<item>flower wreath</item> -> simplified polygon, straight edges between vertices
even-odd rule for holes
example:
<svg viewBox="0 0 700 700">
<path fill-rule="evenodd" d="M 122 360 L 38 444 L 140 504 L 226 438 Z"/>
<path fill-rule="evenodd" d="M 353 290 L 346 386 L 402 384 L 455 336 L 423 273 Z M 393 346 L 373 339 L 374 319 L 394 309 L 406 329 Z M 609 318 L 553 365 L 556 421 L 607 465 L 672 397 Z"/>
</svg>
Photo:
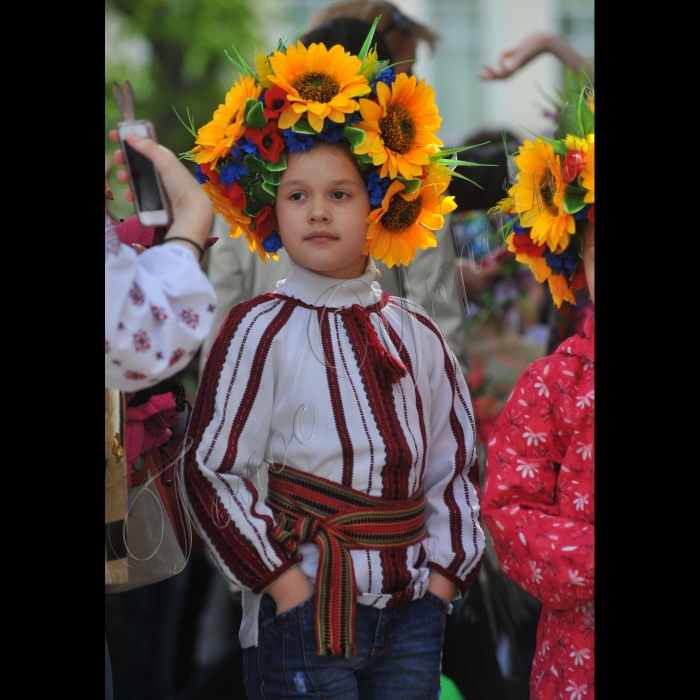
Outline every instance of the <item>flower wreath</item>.
<svg viewBox="0 0 700 700">
<path fill-rule="evenodd" d="M 529 266 L 538 282 L 547 281 L 557 308 L 565 301 L 576 304 L 573 290 L 583 289 L 585 282 L 582 261 L 583 242 L 581 232 L 586 221 L 594 221 L 594 157 L 595 153 L 594 90 L 584 87 L 571 93 L 559 117 L 558 125 L 553 138 L 536 137 L 534 141 L 526 140 L 513 159 L 518 181 L 508 189 L 508 197 L 500 201 L 490 212 L 504 212 L 508 217 L 502 229 L 509 251 L 516 253 L 516 260 Z"/>
<path fill-rule="evenodd" d="M 263 262 L 276 258 L 282 245 L 274 208 L 277 187 L 287 166 L 286 154 L 311 149 L 315 138 L 331 143 L 345 138 L 362 169 L 368 173 L 367 189 L 372 210 L 366 221 L 369 225 L 364 252 L 390 266 L 410 263 L 418 250 L 438 245 L 433 232 L 443 227 L 445 214 L 457 208 L 452 197 L 443 195 L 452 177 L 468 178 L 452 171 L 458 165 L 478 165 L 454 158 L 465 147 L 445 149 L 436 135 L 441 122 L 432 87 L 403 74 L 394 75 L 388 61 L 378 61 L 376 50 L 369 48 L 379 17 L 375 21 L 359 54 L 355 57 L 338 44 L 327 49 L 323 43 L 305 46 L 299 41 L 286 46 L 280 39 L 277 50 L 267 56 L 256 52 L 253 70 L 233 47 L 237 60 L 227 55 L 240 74 L 210 122 L 196 131 L 191 117 L 188 129 L 196 138 L 196 146 L 182 156 L 196 163 L 195 175 L 213 203 L 214 212 L 220 212 L 230 227 L 230 235 L 235 238 L 244 233 L 251 252 L 257 252 Z"/>
</svg>

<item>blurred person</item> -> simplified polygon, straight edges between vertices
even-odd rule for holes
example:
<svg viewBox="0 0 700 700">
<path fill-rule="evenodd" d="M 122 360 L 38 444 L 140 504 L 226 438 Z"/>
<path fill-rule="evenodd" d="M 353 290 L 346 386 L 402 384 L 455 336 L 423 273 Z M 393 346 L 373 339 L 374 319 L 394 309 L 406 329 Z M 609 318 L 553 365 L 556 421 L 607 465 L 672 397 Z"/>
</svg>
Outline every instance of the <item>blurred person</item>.
<svg viewBox="0 0 700 700">
<path fill-rule="evenodd" d="M 439 38 L 437 34 L 428 27 L 403 14 L 397 6 L 390 2 L 367 0 L 347 0 L 323 7 L 312 18 L 309 24 L 309 32 L 332 20 L 341 19 L 353 19 L 360 20 L 371 26 L 376 17 L 382 16 L 377 26 L 377 31 L 386 46 L 395 73 L 404 73 L 412 76 L 412 65 L 416 58 L 416 50 L 419 42 L 425 41 L 433 52 Z"/>
<path fill-rule="evenodd" d="M 162 243 L 141 253 L 121 243 L 112 222 L 106 222 L 105 239 L 105 386 L 122 391 L 134 391 L 148 387 L 184 369 L 203 341 L 212 326 L 217 297 L 200 264 L 212 219 L 211 204 L 185 167 L 172 152 L 148 139 L 131 134 L 126 139 L 132 147 L 153 161 L 172 200 L 173 222 Z M 120 182 L 128 182 L 128 172 L 124 168 L 116 175 Z M 123 153 L 119 149 L 115 154 L 115 163 L 124 165 Z M 127 190 L 124 195 L 126 201 L 133 201 L 133 191 Z M 110 138 L 116 139 L 116 132 L 110 132 Z"/>
<path fill-rule="evenodd" d="M 557 697 L 595 699 L 595 336 L 593 315 L 585 323 L 584 332 L 568 338 L 551 354 L 534 362 L 523 372 L 501 414 L 488 445 L 484 506 L 484 517 L 504 572 L 543 604 L 537 634 L 537 646 L 530 678 L 530 699 L 547 700 Z M 594 263 L 595 203 L 593 94 L 584 89 L 574 103 L 570 103 L 574 117 L 554 142 L 537 138 L 525 141 L 514 158 L 519 176 L 499 208 L 510 217 L 508 243 L 520 262 L 527 264 L 539 282 L 547 282 L 556 306 L 573 299 L 573 290 L 585 287 L 594 302 Z"/>
<path fill-rule="evenodd" d="M 186 364 L 202 342 L 211 325 L 215 302 L 214 291 L 199 265 L 200 255 L 211 225 L 211 205 L 193 178 L 172 152 L 148 139 L 131 134 L 126 139 L 133 148 L 153 161 L 173 204 L 173 222 L 161 246 L 146 251 L 140 246 L 131 246 L 123 244 L 107 209 L 107 202 L 115 198 L 105 179 L 105 493 L 106 525 L 117 523 L 114 504 L 123 499 L 128 487 L 132 444 L 128 437 L 126 398 L 140 391 L 153 391 L 162 380 L 172 379 Z M 105 698 L 111 700 L 114 694 L 111 662 L 105 630 Z M 157 443 L 161 444 L 171 433 L 165 427 L 159 431 Z M 107 547 L 106 552 L 106 584 L 112 581 Z M 121 170 L 116 177 L 123 183 L 130 181 L 127 170 Z M 129 640 L 129 628 L 118 631 L 125 646 Z M 114 163 L 124 165 L 122 149 L 115 152 Z M 133 203 L 133 191 L 127 190 L 123 196 Z M 110 131 L 110 139 L 117 142 L 116 131 Z M 120 648 L 120 662 L 124 658 Z"/>
<path fill-rule="evenodd" d="M 485 64 L 478 76 L 483 80 L 502 80 L 508 78 L 540 55 L 548 53 L 553 55 L 560 60 L 563 65 L 569 68 L 577 75 L 582 69 L 590 81 L 594 83 L 594 65 L 593 61 L 580 52 L 562 36 L 543 32 L 538 32 L 527 36 L 519 45 L 504 51 L 500 54 L 497 65 Z"/>
<path fill-rule="evenodd" d="M 498 230 L 503 218 L 488 213 L 505 195 L 510 175 L 509 155 L 517 150 L 519 143 L 513 135 L 497 129 L 485 129 L 471 134 L 462 141 L 463 146 L 479 146 L 468 150 L 467 160 L 491 165 L 470 172 L 470 178 L 480 186 L 455 178 L 449 188 L 457 206 L 450 219 L 456 241 L 458 261 L 468 302 L 465 320 L 469 367 L 467 382 L 475 412 L 477 441 L 483 482 L 487 445 L 498 417 L 518 378 L 527 365 L 544 354 L 544 345 L 530 338 L 526 332 L 537 319 L 537 308 L 544 297 L 542 288 L 523 265 L 517 263 Z M 471 700 L 488 700 L 495 697 L 527 698 L 530 667 L 534 656 L 537 622 L 541 608 L 540 603 L 503 574 L 487 531 L 484 566 L 466 598 L 457 605 L 448 625 L 443 660 L 444 673 L 454 680 L 464 695 Z"/>
</svg>

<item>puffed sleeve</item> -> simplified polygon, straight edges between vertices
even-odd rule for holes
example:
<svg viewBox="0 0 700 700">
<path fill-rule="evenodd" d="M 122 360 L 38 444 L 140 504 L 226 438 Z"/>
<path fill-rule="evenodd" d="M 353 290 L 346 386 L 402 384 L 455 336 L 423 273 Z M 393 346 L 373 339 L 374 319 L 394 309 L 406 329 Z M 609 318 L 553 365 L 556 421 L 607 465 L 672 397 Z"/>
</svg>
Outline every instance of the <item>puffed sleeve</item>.
<svg viewBox="0 0 700 700">
<path fill-rule="evenodd" d="M 594 549 L 592 419 L 587 387 L 576 384 L 576 377 L 586 376 L 576 359 L 565 360 L 553 355 L 533 363 L 521 376 L 500 416 L 487 449 L 486 480 L 483 507 L 484 517 L 504 572 L 538 600 L 551 609 L 563 609 L 587 603 L 594 597 Z"/>
<path fill-rule="evenodd" d="M 122 244 L 113 229 L 105 229 L 105 387 L 124 391 L 135 391 L 152 385 L 183 370 L 201 345 L 212 324 L 216 307 L 215 293 L 192 251 L 176 242 L 151 248 L 139 255 L 130 247 Z"/>
<path fill-rule="evenodd" d="M 440 329 L 423 313 L 415 314 L 420 326 L 424 361 L 429 363 L 430 401 L 430 427 L 431 437 L 424 483 L 426 499 L 427 567 L 455 583 L 458 597 L 465 594 L 480 569 L 485 545 L 484 535 L 480 522 L 480 497 L 479 468 L 475 444 L 475 427 L 470 396 L 458 362 Z"/>
<path fill-rule="evenodd" d="M 259 297 L 235 306 L 224 320 L 205 362 L 187 436 L 191 443 L 183 461 L 182 474 L 188 508 L 199 533 L 224 575 L 239 587 L 260 592 L 296 563 L 273 538 L 274 523 L 272 511 L 260 496 L 268 478 L 264 463 L 273 410 L 274 382 L 269 354 L 274 335 L 270 328 L 279 329 L 289 316 L 282 302 Z"/>
</svg>

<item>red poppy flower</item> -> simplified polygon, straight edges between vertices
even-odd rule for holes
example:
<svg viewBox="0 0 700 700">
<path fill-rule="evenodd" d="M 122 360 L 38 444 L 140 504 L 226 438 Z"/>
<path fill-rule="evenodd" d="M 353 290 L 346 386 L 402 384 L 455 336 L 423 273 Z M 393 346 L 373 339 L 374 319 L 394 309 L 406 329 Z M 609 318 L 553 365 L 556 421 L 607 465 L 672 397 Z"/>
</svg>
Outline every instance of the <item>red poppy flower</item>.
<svg viewBox="0 0 700 700">
<path fill-rule="evenodd" d="M 288 93 L 276 85 L 265 91 L 264 98 L 266 107 L 263 111 L 264 116 L 269 119 L 278 119 L 279 115 L 285 110 L 290 108 L 290 104 L 287 98 Z"/>
<path fill-rule="evenodd" d="M 228 196 L 231 200 L 233 205 L 237 210 L 242 211 L 246 205 L 246 195 L 239 183 L 233 181 L 228 192 Z"/>
<path fill-rule="evenodd" d="M 594 205 L 591 205 L 590 209 L 588 211 L 588 220 L 592 222 L 595 222 Z"/>
<path fill-rule="evenodd" d="M 510 244 L 514 247 L 516 255 L 523 254 L 530 256 L 540 256 L 547 246 L 545 244 L 538 246 L 534 244 L 529 234 L 529 233 L 520 234 L 514 233 Z"/>
<path fill-rule="evenodd" d="M 587 164 L 581 151 L 574 150 L 567 152 L 562 167 L 562 179 L 565 183 L 569 183 L 575 180 L 575 179 Z"/>
<path fill-rule="evenodd" d="M 261 241 L 271 234 L 278 226 L 278 224 L 274 210 L 270 205 L 264 205 L 260 213 L 254 218 L 256 238 Z"/>
<path fill-rule="evenodd" d="M 252 128 L 248 128 L 245 135 L 257 146 L 259 151 L 263 158 L 273 163 L 278 163 L 280 155 L 284 148 L 284 143 L 277 130 L 277 122 L 271 121 L 262 132 L 258 129 Z"/>
<path fill-rule="evenodd" d="M 205 175 L 209 176 L 209 181 L 214 185 L 219 185 L 220 177 L 218 172 L 212 168 L 210 163 L 207 162 L 200 164 L 200 172 Z"/>
</svg>

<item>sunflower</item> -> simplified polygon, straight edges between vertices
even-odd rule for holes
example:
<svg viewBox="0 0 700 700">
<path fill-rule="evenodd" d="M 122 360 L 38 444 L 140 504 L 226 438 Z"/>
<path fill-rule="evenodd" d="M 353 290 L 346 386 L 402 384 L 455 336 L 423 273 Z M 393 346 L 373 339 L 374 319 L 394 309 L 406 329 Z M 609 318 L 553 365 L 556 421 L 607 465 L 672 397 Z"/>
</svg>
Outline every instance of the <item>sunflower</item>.
<svg viewBox="0 0 700 700">
<path fill-rule="evenodd" d="M 434 101 L 435 95 L 432 87 L 426 85 L 424 78 L 416 86 L 416 77 L 399 74 L 391 87 L 380 81 L 376 85 L 378 102 L 365 99 L 360 99 L 360 111 L 363 119 L 356 126 L 366 132 L 366 137 L 362 144 L 355 148 L 355 153 L 371 155 L 374 166 L 381 166 L 380 177 L 389 175 L 393 180 L 399 173 L 402 177 L 409 178 L 422 175 L 422 167 L 429 164 L 429 154 L 436 152 L 443 143 L 433 134 L 438 130 L 442 120 Z"/>
<path fill-rule="evenodd" d="M 381 206 L 370 213 L 365 222 L 369 224 L 364 252 L 369 253 L 372 258 L 381 260 L 389 267 L 400 264 L 407 265 L 413 260 L 418 248 L 424 249 L 438 245 L 432 231 L 439 230 L 444 224 L 444 214 L 455 209 L 454 196 L 442 196 L 450 180 L 437 177 L 423 179 L 415 193 L 409 194 L 405 193 L 405 185 L 397 180 L 391 183 L 383 199 Z"/>
<path fill-rule="evenodd" d="M 521 214 L 520 226 L 531 228 L 531 239 L 538 245 L 546 243 L 553 253 L 558 247 L 563 250 L 568 246 L 571 234 L 575 234 L 575 222 L 573 216 L 564 212 L 563 203 L 565 191 L 562 179 L 559 155 L 555 154 L 551 145 L 537 139 L 533 142 L 526 140 L 514 159 L 518 170 L 518 182 L 509 189 L 508 193 L 513 201 L 513 212 Z"/>
<path fill-rule="evenodd" d="M 361 75 L 362 63 L 356 56 L 352 56 L 338 44 L 327 50 L 323 43 L 312 43 L 307 49 L 299 40 L 296 47 L 289 45 L 286 55 L 276 50 L 269 60 L 273 72 L 267 76 L 269 80 L 287 93 L 291 106 L 282 113 L 279 120 L 279 128 L 283 130 L 292 127 L 305 113 L 312 128 L 317 132 L 321 132 L 326 118 L 341 124 L 345 122 L 345 115 L 359 110 L 358 102 L 352 98 L 367 94 L 371 89 L 365 76 Z"/>
<path fill-rule="evenodd" d="M 594 154 L 595 150 L 594 143 L 594 134 L 589 134 L 589 140 L 590 142 L 586 167 L 581 171 L 580 178 L 582 185 L 587 191 L 584 197 L 584 202 L 589 203 L 594 203 L 594 193 L 595 189 L 594 182 Z"/>
<path fill-rule="evenodd" d="M 253 77 L 239 75 L 240 82 L 236 82 L 226 96 L 225 101 L 215 112 L 211 121 L 199 129 L 196 142 L 197 146 L 190 153 L 196 153 L 195 162 L 216 164 L 218 159 L 228 154 L 232 146 L 239 137 L 244 129 L 243 121 L 245 101 L 249 98 L 258 99 L 262 91 L 262 87 L 256 84 Z"/>
</svg>

